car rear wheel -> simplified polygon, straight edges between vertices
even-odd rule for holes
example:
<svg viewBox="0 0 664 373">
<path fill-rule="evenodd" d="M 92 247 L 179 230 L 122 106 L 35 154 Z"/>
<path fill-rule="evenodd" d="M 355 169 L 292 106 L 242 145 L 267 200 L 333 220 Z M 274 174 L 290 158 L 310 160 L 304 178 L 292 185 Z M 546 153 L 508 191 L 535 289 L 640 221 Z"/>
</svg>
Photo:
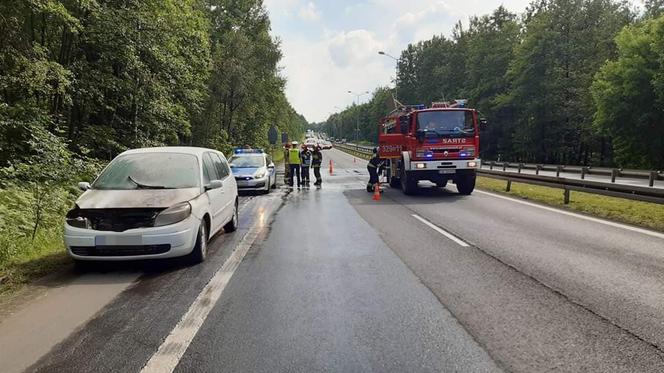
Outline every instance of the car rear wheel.
<svg viewBox="0 0 664 373">
<path fill-rule="evenodd" d="M 224 226 L 224 231 L 227 233 L 234 232 L 237 230 L 238 226 L 239 216 L 238 205 L 238 201 L 236 200 L 233 214 L 233 218 Z"/>
</svg>

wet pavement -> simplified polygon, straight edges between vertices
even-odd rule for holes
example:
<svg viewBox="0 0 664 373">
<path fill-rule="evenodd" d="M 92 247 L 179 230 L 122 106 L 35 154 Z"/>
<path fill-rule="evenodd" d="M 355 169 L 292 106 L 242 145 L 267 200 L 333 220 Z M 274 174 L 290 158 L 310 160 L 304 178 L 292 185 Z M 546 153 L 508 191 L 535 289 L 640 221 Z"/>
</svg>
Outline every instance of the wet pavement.
<svg viewBox="0 0 664 373">
<path fill-rule="evenodd" d="M 216 237 L 211 243 L 208 261 L 192 268 L 175 263 L 151 263 L 125 268 L 106 268 L 101 275 L 111 279 L 119 273 L 132 273 L 136 278 L 87 320 L 83 320 L 31 366 L 30 371 L 115 372 L 140 372 L 198 299 L 250 235 L 256 236 L 236 270 L 230 273 L 219 297 L 200 318 L 186 345 L 166 349 L 168 353 L 185 346 L 184 355 L 172 355 L 174 362 L 160 371 L 197 372 L 357 372 L 485 372 L 502 370 L 520 372 L 655 372 L 664 371 L 664 301 L 664 235 L 501 198 L 483 191 L 460 197 L 452 184 L 444 189 L 425 187 L 418 196 L 404 196 L 400 191 L 387 188 L 378 202 L 363 190 L 367 179 L 366 162 L 336 150 L 324 151 L 323 186 L 297 189 L 281 187 L 268 195 L 243 196 L 240 231 Z M 332 158 L 334 171 L 327 169 Z"/>
</svg>

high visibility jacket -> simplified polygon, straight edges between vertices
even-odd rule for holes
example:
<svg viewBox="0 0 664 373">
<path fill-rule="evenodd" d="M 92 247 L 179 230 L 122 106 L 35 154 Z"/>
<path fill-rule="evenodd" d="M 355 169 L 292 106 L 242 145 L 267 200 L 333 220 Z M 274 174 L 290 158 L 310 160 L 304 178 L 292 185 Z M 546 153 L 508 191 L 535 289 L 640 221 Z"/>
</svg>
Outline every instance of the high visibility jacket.
<svg viewBox="0 0 664 373">
<path fill-rule="evenodd" d="M 290 149 L 288 155 L 289 155 L 288 159 L 288 163 L 291 164 L 299 164 L 301 163 L 300 156 L 300 151 L 297 149 Z"/>
</svg>

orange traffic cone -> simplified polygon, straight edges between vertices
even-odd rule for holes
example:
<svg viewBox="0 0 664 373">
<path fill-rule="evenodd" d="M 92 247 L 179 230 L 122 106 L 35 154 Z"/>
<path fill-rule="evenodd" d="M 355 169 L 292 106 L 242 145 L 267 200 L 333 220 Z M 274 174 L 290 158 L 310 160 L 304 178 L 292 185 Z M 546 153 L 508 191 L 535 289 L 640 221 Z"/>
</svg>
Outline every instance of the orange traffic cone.
<svg viewBox="0 0 664 373">
<path fill-rule="evenodd" d="M 381 200 L 380 187 L 380 182 L 377 182 L 374 186 L 374 194 L 372 199 L 375 201 L 379 201 Z"/>
<path fill-rule="evenodd" d="M 332 175 L 333 173 L 333 162 L 331 159 L 329 162 L 329 174 Z"/>
</svg>

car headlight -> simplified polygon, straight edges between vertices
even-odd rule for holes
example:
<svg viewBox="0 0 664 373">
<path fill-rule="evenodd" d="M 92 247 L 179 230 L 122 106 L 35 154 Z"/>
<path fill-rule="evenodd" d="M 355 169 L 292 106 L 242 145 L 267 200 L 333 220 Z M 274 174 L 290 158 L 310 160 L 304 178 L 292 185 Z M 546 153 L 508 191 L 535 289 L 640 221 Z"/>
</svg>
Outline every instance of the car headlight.
<svg viewBox="0 0 664 373">
<path fill-rule="evenodd" d="M 259 171 L 255 174 L 254 178 L 257 179 L 263 178 L 266 175 L 266 171 L 264 170 L 260 171 Z"/>
<path fill-rule="evenodd" d="M 191 215 L 191 206 L 188 202 L 184 202 L 175 205 L 159 213 L 155 219 L 154 226 L 156 227 L 169 225 L 177 223 L 187 218 Z"/>
<path fill-rule="evenodd" d="M 417 169 L 424 169 L 426 168 L 426 164 L 424 163 L 416 163 L 415 165 Z"/>
<path fill-rule="evenodd" d="M 90 222 L 86 217 L 81 216 L 80 212 L 80 208 L 76 205 L 73 209 L 67 212 L 66 217 L 66 224 L 72 227 L 80 228 L 85 229 L 91 229 Z"/>
</svg>

